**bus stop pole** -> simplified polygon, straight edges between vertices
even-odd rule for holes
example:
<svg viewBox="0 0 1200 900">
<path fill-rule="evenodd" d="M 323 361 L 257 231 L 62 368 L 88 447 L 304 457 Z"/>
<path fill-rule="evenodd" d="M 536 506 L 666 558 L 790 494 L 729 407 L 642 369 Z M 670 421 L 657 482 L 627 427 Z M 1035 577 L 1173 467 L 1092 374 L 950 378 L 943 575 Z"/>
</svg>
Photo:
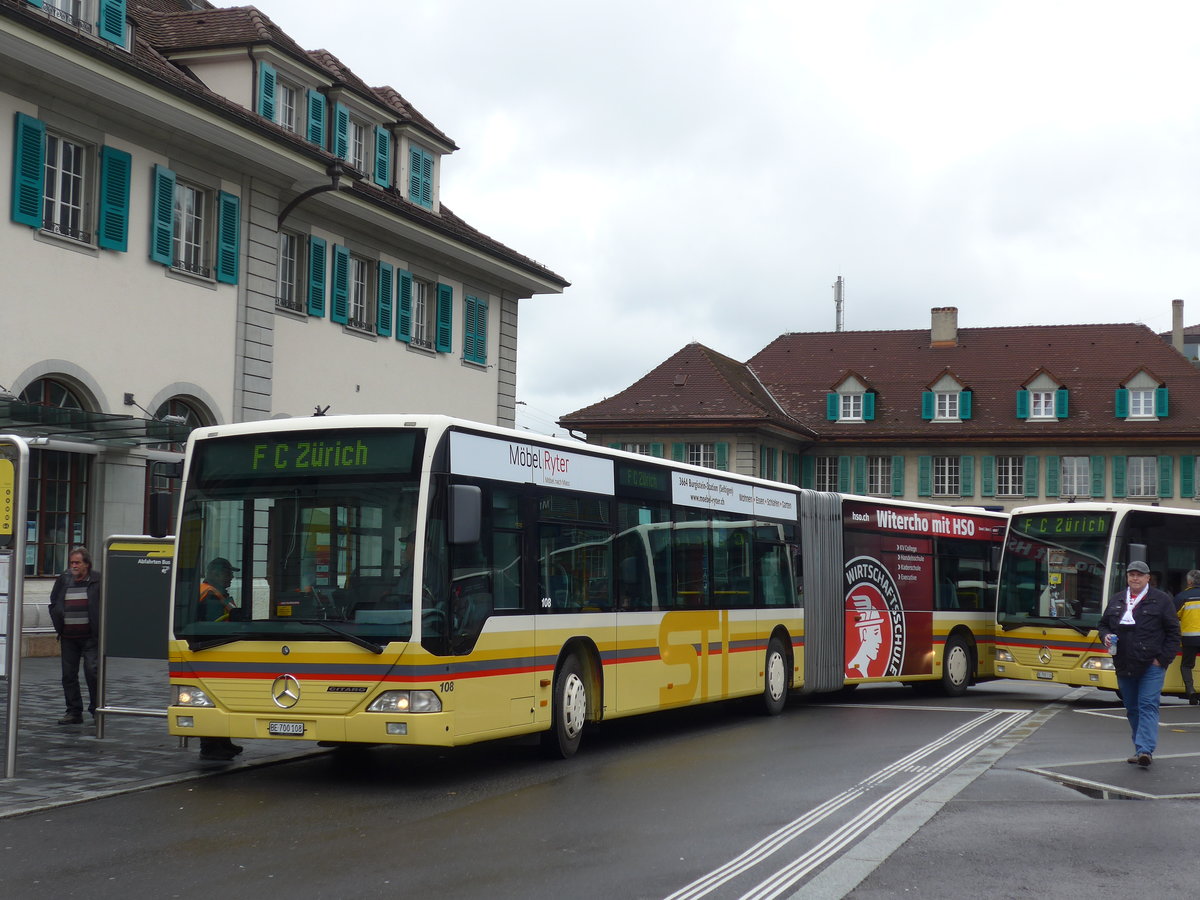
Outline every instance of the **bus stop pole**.
<svg viewBox="0 0 1200 900">
<path fill-rule="evenodd" d="M 4 778 L 15 777 L 19 713 L 19 702 L 23 623 L 23 596 L 27 517 L 27 493 L 29 462 L 29 449 L 23 438 L 12 435 L 0 435 L 0 463 L 7 463 L 4 468 L 12 468 L 11 498 L 0 496 L 0 518 L 6 519 L 8 527 L 0 528 L 0 549 L 6 548 L 10 551 L 9 566 L 7 634 L 6 670 L 7 684 L 7 719 L 5 767 Z"/>
</svg>

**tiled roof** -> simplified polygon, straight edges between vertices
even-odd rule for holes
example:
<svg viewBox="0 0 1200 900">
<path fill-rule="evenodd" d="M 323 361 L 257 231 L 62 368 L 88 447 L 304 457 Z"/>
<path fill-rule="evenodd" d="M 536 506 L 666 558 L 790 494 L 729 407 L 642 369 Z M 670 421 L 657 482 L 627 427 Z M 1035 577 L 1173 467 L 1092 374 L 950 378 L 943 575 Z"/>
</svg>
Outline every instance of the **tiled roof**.
<svg viewBox="0 0 1200 900">
<path fill-rule="evenodd" d="M 727 423 L 743 427 L 755 424 L 774 424 L 808 435 L 808 430 L 785 414 L 746 365 L 693 341 L 628 388 L 614 396 L 563 417 L 559 422 L 562 426 L 586 429 L 608 424 L 638 426 L 695 424 L 709 427 Z"/>
<path fill-rule="evenodd" d="M 1110 324 L 1096 325 L 1028 326 L 958 329 L 956 346 L 930 347 L 930 330 L 824 332 L 783 334 L 754 356 L 748 364 L 789 414 L 814 428 L 825 439 L 928 441 L 935 435 L 949 439 L 1005 439 L 1068 440 L 1092 437 L 1196 437 L 1200 413 L 1200 371 L 1144 324 Z M 1122 420 L 1114 416 L 1115 392 L 1130 374 L 1143 367 L 1154 374 L 1169 390 L 1170 414 L 1159 421 Z M 1016 393 L 1042 369 L 1069 390 L 1068 418 L 1042 422 L 1016 420 Z M 826 420 L 826 397 L 851 369 L 861 375 L 877 393 L 874 421 L 861 423 L 839 423 Z M 921 419 L 921 393 L 948 370 L 972 393 L 972 418 L 961 423 L 932 422 Z"/>
</svg>

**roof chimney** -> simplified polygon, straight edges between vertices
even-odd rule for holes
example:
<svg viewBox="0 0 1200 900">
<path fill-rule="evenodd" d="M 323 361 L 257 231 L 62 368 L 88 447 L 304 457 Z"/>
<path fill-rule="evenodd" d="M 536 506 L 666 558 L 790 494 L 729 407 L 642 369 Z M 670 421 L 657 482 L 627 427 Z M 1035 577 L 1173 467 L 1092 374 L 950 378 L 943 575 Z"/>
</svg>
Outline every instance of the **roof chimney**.
<svg viewBox="0 0 1200 900">
<path fill-rule="evenodd" d="M 1172 327 L 1172 337 L 1171 342 L 1173 347 L 1182 354 L 1185 352 L 1183 319 L 1184 313 L 1184 301 L 1181 299 L 1174 299 L 1172 303 L 1173 322 Z"/>
<path fill-rule="evenodd" d="M 932 308 L 931 348 L 955 347 L 958 345 L 957 332 L 957 315 L 958 311 L 956 307 Z"/>
</svg>

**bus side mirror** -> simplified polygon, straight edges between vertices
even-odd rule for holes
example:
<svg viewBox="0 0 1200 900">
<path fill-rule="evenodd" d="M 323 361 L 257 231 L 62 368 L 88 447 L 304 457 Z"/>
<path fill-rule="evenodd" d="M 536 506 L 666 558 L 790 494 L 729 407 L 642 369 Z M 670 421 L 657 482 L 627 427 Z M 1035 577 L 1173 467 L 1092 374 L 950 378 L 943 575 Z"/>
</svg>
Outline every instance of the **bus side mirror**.
<svg viewBox="0 0 1200 900">
<path fill-rule="evenodd" d="M 451 545 L 477 544 L 481 536 L 481 512 L 482 504 L 481 489 L 474 485 L 450 485 L 448 518 L 449 534 L 448 538 Z"/>
<path fill-rule="evenodd" d="M 159 538 L 164 537 L 171 533 L 172 519 L 172 494 L 168 492 L 152 492 L 149 499 L 149 529 L 151 536 Z"/>
</svg>

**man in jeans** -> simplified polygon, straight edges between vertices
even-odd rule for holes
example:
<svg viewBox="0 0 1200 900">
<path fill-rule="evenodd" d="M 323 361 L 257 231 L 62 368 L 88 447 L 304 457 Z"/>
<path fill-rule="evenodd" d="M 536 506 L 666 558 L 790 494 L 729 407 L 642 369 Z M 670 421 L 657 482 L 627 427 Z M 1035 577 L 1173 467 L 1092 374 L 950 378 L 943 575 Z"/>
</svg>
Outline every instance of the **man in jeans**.
<svg viewBox="0 0 1200 900">
<path fill-rule="evenodd" d="M 1145 767 L 1150 766 L 1157 743 L 1160 698 L 1166 670 L 1174 659 L 1180 647 L 1180 629 L 1173 598 L 1165 592 L 1150 586 L 1150 570 L 1144 561 L 1131 561 L 1126 570 L 1128 588 L 1112 596 L 1099 624 L 1099 634 L 1106 647 L 1118 639 L 1114 661 L 1118 682 L 1134 742 L 1134 754 L 1126 761 Z"/>
<path fill-rule="evenodd" d="M 79 680 L 79 669 L 81 660 L 89 693 L 89 712 L 94 718 L 98 691 L 98 640 L 101 578 L 100 573 L 92 568 L 92 559 L 86 547 L 78 546 L 69 551 L 68 570 L 59 577 L 51 591 L 49 610 L 52 622 L 59 637 L 63 686 L 67 712 L 57 723 L 63 725 L 82 724 L 82 698 Z"/>
</svg>

